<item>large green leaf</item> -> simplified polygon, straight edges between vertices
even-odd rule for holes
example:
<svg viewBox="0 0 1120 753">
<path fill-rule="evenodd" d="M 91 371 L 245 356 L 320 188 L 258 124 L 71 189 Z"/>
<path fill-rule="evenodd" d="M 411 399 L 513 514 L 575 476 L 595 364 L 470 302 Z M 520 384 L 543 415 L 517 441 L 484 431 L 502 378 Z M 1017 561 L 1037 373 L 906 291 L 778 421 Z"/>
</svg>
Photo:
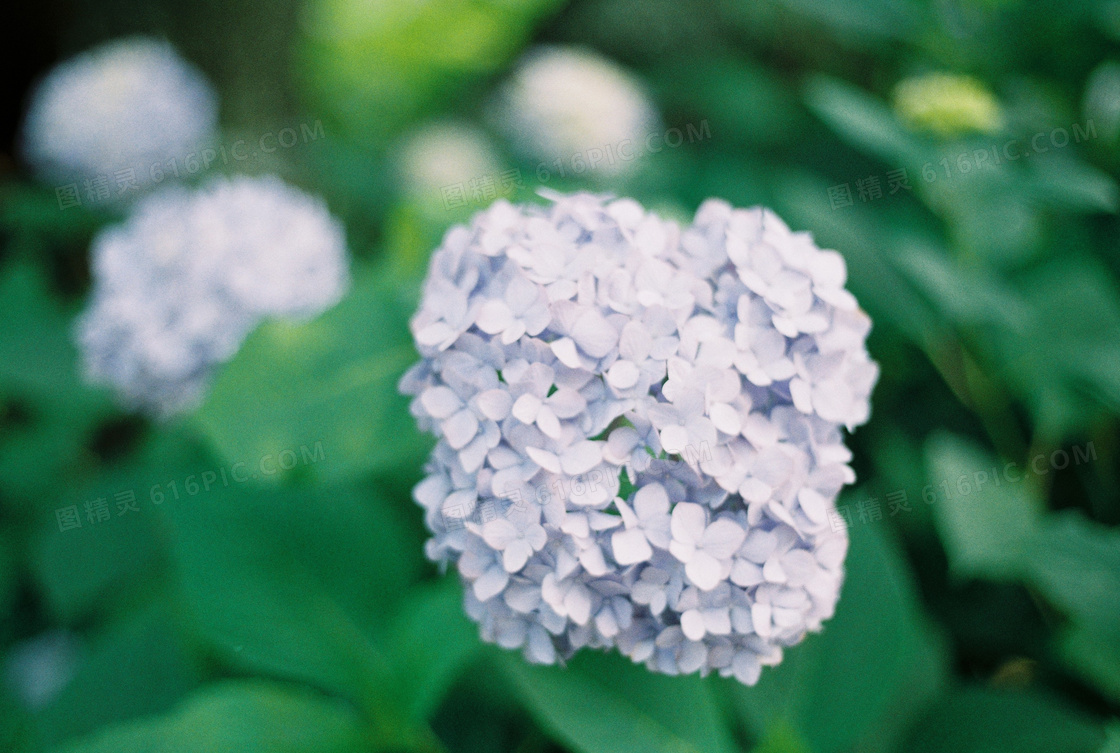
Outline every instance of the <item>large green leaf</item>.
<svg viewBox="0 0 1120 753">
<path fill-rule="evenodd" d="M 1108 727 L 1106 731 L 1106 740 L 1103 746 L 1098 753 L 1120 753 L 1120 721 L 1113 721 Z"/>
<path fill-rule="evenodd" d="M 1120 645 L 1120 530 L 1093 523 L 1077 512 L 1067 511 L 1049 517 L 1030 547 L 1031 553 L 1025 564 L 1029 579 L 1057 606 L 1078 622 L 1092 624 L 1110 632 Z"/>
<path fill-rule="evenodd" d="M 397 393 L 397 383 L 405 368 L 417 359 L 408 333 L 407 320 L 413 304 L 398 299 L 396 281 L 385 276 L 360 280 L 343 303 L 310 323 L 271 322 L 262 326 L 247 339 L 237 356 L 222 370 L 197 417 L 205 432 L 226 460 L 245 463 L 252 469 L 265 463 L 261 479 L 284 477 L 283 472 L 269 474 L 269 468 L 286 467 L 294 474 L 333 480 L 396 467 L 418 467 L 427 445 L 416 430 L 407 408 L 408 400 Z"/>
<path fill-rule="evenodd" d="M 899 753 L 1096 753 L 1104 739 L 1099 725 L 1090 717 L 1050 694 L 1001 691 L 985 688 L 967 686 L 947 695 L 922 721 L 899 749 Z"/>
<path fill-rule="evenodd" d="M 415 534 L 377 496 L 346 487 L 319 486 L 303 490 L 230 488 L 175 511 L 178 567 L 185 593 L 200 630 L 229 664 L 280 678 L 299 680 L 350 699 L 384 727 L 400 726 L 406 703 L 396 695 L 396 676 L 383 646 L 376 639 L 376 628 L 387 623 L 397 601 L 419 574 L 421 546 Z"/>
<path fill-rule="evenodd" d="M 407 710 L 414 720 L 429 718 L 461 671 L 478 653 L 481 646 L 476 625 L 468 620 L 463 610 L 463 589 L 457 578 L 449 577 L 438 582 L 415 589 L 399 606 L 397 615 L 387 630 L 387 643 L 392 661 L 400 679 L 399 694 L 406 700 Z"/>
<path fill-rule="evenodd" d="M 175 605 L 164 600 L 158 600 L 131 612 L 96 633 L 82 646 L 81 659 L 72 678 L 49 704 L 34 715 L 33 726 L 39 745 L 51 745 L 90 733 L 101 727 L 167 711 L 198 686 L 203 676 L 202 660 L 193 651 L 183 631 Z"/>
<path fill-rule="evenodd" d="M 1088 520 L 1075 511 L 1066 511 L 1049 517 L 1039 529 L 1030 545 L 1031 555 L 1024 563 L 1025 579 L 1069 619 L 1070 624 L 1060 637 L 1060 654 L 1080 673 L 1120 703 L 1120 530 L 1106 527 Z"/>
<path fill-rule="evenodd" d="M 1059 655 L 1066 664 L 1087 681 L 1094 685 L 1103 693 L 1120 704 L 1120 643 L 1114 635 L 1100 632 L 1088 625 L 1074 625 L 1067 628 L 1059 638 Z"/>
<path fill-rule="evenodd" d="M 1074 158 L 1059 158 L 1051 155 L 1050 159 L 1043 158 L 1032 163 L 1031 181 L 1027 184 L 1033 196 L 1056 205 L 1061 208 L 1077 212 L 1106 212 L 1115 213 L 1120 205 L 1120 189 L 1113 178 L 1106 173 Z"/>
<path fill-rule="evenodd" d="M 652 674 L 616 654 L 590 654 L 577 657 L 568 668 L 531 666 L 515 656 L 502 657 L 523 702 L 539 723 L 572 749 L 584 753 L 730 753 L 734 747 L 724 726 L 710 686 L 696 677 L 668 677 Z"/>
<path fill-rule="evenodd" d="M 943 250 L 924 247 L 916 243 L 907 243 L 903 254 L 898 254 L 897 263 L 902 272 L 943 311 L 946 319 L 963 325 L 998 324 L 1010 329 L 1025 329 L 1030 310 L 1014 291 L 982 264 L 978 262 L 966 266 L 955 264 L 949 260 Z"/>
<path fill-rule="evenodd" d="M 80 742 L 61 749 L 57 753 L 217 753 L 221 752 L 254 753 L 360 753 L 371 750 L 370 741 L 357 715 L 343 703 L 302 690 L 262 681 L 224 681 L 201 690 L 174 711 L 165 715 L 108 727 Z"/>
<path fill-rule="evenodd" d="M 780 0 L 781 4 L 814 20 L 831 27 L 836 35 L 848 42 L 881 43 L 883 39 L 905 39 L 914 32 L 922 18 L 923 10 L 920 4 L 911 0 L 842 0 L 838 1 L 820 0 Z"/>
<path fill-rule="evenodd" d="M 217 476 L 213 461 L 194 442 L 167 428 L 142 440 L 139 448 L 125 459 L 99 467 L 98 472 L 65 484 L 61 493 L 49 502 L 54 506 L 39 513 L 38 532 L 32 547 L 32 571 L 51 615 L 69 623 L 107 611 L 117 603 L 131 599 L 133 591 L 163 581 L 167 573 L 169 537 L 160 512 L 161 508 L 194 503 L 184 486 L 188 478 L 197 480 L 205 471 Z M 71 528 L 60 524 L 59 511 L 74 506 L 81 528 Z M 183 499 L 177 501 L 169 490 L 171 483 L 176 484 Z"/>
<path fill-rule="evenodd" d="M 1004 473 L 1005 465 L 966 440 L 943 433 L 930 440 L 926 446 L 927 464 L 935 497 L 934 514 L 939 533 L 948 555 L 951 569 L 960 576 L 1004 578 L 1018 574 L 1032 551 L 1032 538 L 1038 525 L 1039 503 L 1031 494 L 1033 488 L 1020 471 L 1010 475 Z"/>
<path fill-rule="evenodd" d="M 811 110 L 827 124 L 843 139 L 859 150 L 877 157 L 893 166 L 924 164 L 928 155 L 928 147 L 902 126 L 893 112 L 886 104 L 855 86 L 837 79 L 821 75 L 810 80 L 805 90 L 805 100 Z"/>
</svg>

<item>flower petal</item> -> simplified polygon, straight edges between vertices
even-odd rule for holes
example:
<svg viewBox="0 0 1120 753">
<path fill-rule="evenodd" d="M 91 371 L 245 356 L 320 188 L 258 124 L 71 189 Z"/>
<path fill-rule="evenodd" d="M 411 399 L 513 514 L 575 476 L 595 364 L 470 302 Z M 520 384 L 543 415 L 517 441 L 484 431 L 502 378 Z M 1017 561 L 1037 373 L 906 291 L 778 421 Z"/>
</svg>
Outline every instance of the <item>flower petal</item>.
<svg viewBox="0 0 1120 753">
<path fill-rule="evenodd" d="M 709 591 L 715 588 L 721 581 L 721 566 L 718 560 L 699 549 L 685 566 L 686 574 L 691 582 L 704 591 Z"/>
<path fill-rule="evenodd" d="M 695 545 L 699 543 L 703 535 L 706 524 L 706 512 L 700 504 L 683 502 L 677 504 L 673 509 L 671 517 L 671 531 L 673 540 L 690 545 Z"/>
<path fill-rule="evenodd" d="M 646 561 L 652 558 L 653 552 L 645 536 L 640 529 L 632 528 L 612 533 L 611 540 L 615 560 L 621 565 L 626 566 Z"/>
</svg>

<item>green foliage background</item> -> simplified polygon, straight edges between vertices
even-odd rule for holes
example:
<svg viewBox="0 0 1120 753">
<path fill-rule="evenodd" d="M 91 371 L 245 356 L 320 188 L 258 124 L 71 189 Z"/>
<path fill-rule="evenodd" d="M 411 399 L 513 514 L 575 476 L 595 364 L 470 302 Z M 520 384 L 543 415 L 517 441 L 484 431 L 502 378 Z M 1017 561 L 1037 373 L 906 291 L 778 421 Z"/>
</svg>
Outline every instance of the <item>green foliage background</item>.
<svg viewBox="0 0 1120 753">
<path fill-rule="evenodd" d="M 574 751 L 578 753 L 927 751 L 1120 752 L 1120 223 L 1118 217 L 1120 83 L 1120 3 L 1115 0 L 495 0 L 148 2 L 80 0 L 28 10 L 50 59 L 132 31 L 168 35 L 221 89 L 224 144 L 288 128 L 321 130 L 322 137 L 222 168 L 275 173 L 325 197 L 347 226 L 357 281 L 340 306 L 307 325 L 265 323 L 221 372 L 203 408 L 163 426 L 120 412 L 108 393 L 82 385 L 69 332 L 88 288 L 88 240 L 115 217 L 110 210 L 58 209 L 53 187 L 34 184 L 7 149 L 0 171 L 0 639 L 9 668 L 27 639 L 61 629 L 78 640 L 74 676 L 44 704 L 27 705 L 6 681 L 0 691 L 0 750 L 81 752 Z M 655 676 L 614 654 L 581 653 L 564 668 L 537 668 L 480 641 L 461 611 L 459 584 L 424 561 L 421 515 L 408 496 L 430 444 L 416 433 L 395 381 L 414 356 L 406 326 L 427 256 L 447 227 L 478 209 L 404 191 L 396 172 L 403 139 L 430 121 L 452 116 L 489 128 L 484 106 L 519 54 L 536 41 L 588 46 L 629 67 L 654 96 L 667 127 L 708 129 L 710 136 L 647 156 L 633 176 L 609 181 L 519 161 L 495 135 L 505 169 L 520 169 L 527 201 L 536 187 L 608 190 L 685 217 L 708 195 L 742 206 L 764 203 L 848 258 L 851 288 L 876 323 L 868 346 L 883 368 L 871 421 L 851 438 L 859 482 L 838 501 L 852 516 L 848 576 L 836 617 L 749 689 L 727 680 Z M 55 511 L 76 504 L 84 526 L 61 532 Z M 925 75 L 966 74 L 971 84 L 939 91 Z M 83 505 L 107 499 L 112 519 L 91 523 Z M 911 187 L 890 192 L 886 173 L 902 168 Z M 139 510 L 118 514 L 117 494 L 133 490 Z M 879 177 L 883 196 L 861 196 L 857 181 Z M 837 208 L 835 187 L 847 184 L 853 201 Z"/>
</svg>

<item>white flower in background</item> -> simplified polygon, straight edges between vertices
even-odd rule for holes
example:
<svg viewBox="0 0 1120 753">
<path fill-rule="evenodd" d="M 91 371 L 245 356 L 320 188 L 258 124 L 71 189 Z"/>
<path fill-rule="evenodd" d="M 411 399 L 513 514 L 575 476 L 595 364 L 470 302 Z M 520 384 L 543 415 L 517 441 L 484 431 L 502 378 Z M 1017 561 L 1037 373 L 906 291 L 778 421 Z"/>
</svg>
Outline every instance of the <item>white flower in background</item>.
<svg viewBox="0 0 1120 753">
<path fill-rule="evenodd" d="M 502 200 L 449 232 L 434 255 L 412 329 L 422 360 L 401 379 L 419 424 L 439 437 L 424 480 L 414 490 L 433 535 L 426 553 L 440 564 L 456 564 L 468 588 L 465 607 L 486 640 L 523 651 L 530 661 L 552 663 L 583 647 L 613 647 L 653 670 L 671 674 L 715 671 L 749 684 L 833 612 L 841 586 L 848 535 L 830 525 L 828 515 L 842 486 L 854 480 L 841 429 L 866 422 L 877 371 L 864 346 L 870 323 L 846 289 L 843 257 L 817 248 L 807 234 L 793 232 L 767 209 L 736 210 L 718 199 L 705 202 L 687 229 L 647 212 L 633 200 L 545 193 L 549 206 L 514 206 Z"/>
<path fill-rule="evenodd" d="M 159 163 L 161 171 L 167 170 L 167 160 L 180 159 L 204 147 L 214 138 L 217 126 L 217 96 L 199 70 L 179 57 L 168 42 L 141 37 L 113 41 L 83 53 L 55 67 L 36 88 L 30 102 L 23 129 L 23 154 L 36 172 L 46 180 L 69 181 L 106 177 L 113 197 L 118 195 L 118 171 L 134 170 L 138 188 L 148 183 L 151 166 Z"/>
<path fill-rule="evenodd" d="M 77 335 L 87 374 L 94 381 L 114 386 L 128 406 L 165 416 L 191 409 L 200 402 L 214 367 L 234 356 L 246 336 L 263 319 L 274 317 L 309 318 L 338 302 L 349 283 L 344 231 L 322 202 L 272 177 L 242 178 L 216 181 L 202 189 L 169 188 L 140 200 L 126 223 L 103 230 L 94 240 L 92 251 L 93 292 L 88 310 L 80 317 Z"/>
<path fill-rule="evenodd" d="M 478 128 L 466 123 L 448 121 L 430 124 L 411 134 L 400 148 L 398 163 L 401 177 L 410 192 L 421 197 L 433 197 L 442 201 L 443 189 L 453 186 L 464 186 L 473 180 L 490 179 L 498 187 L 503 169 L 496 151 L 488 136 Z"/>
<path fill-rule="evenodd" d="M 82 642 L 77 634 L 61 630 L 51 630 L 37 635 L 16 644 L 9 649 L 4 670 L 4 680 L 9 690 L 31 710 L 39 710 L 52 702 L 75 675 L 83 652 Z"/>
<path fill-rule="evenodd" d="M 636 79 L 610 60 L 585 49 L 545 46 L 530 50 L 501 89 L 492 117 L 524 157 L 544 164 L 549 171 L 557 171 L 553 164 L 559 159 L 567 172 L 582 172 L 581 163 L 604 175 L 616 174 L 633 168 L 639 162 L 635 157 L 644 147 L 644 139 L 657 128 L 659 117 L 655 107 Z M 588 151 L 600 149 L 601 158 L 589 157 Z"/>
</svg>

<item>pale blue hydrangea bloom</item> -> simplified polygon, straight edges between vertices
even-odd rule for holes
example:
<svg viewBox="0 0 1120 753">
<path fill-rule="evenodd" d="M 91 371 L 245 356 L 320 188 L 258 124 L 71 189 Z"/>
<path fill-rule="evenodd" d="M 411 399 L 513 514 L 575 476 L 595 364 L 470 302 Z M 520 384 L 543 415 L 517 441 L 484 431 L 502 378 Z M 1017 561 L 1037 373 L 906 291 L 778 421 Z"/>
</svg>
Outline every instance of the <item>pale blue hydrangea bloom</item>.
<svg viewBox="0 0 1120 753">
<path fill-rule="evenodd" d="M 854 480 L 840 427 L 865 423 L 877 371 L 864 346 L 871 322 L 846 290 L 845 261 L 763 209 L 736 210 L 720 200 L 705 201 L 687 229 L 645 211 L 635 200 L 546 193 L 550 206 L 514 206 L 502 200 L 449 232 L 434 256 L 412 329 L 422 360 L 401 379 L 419 425 L 439 437 L 425 477 L 413 493 L 433 534 L 426 552 L 437 563 L 456 565 L 466 585 L 466 608 L 488 641 L 523 650 L 529 661 L 552 663 L 585 646 L 612 648 L 664 674 L 717 671 L 753 685 L 762 670 L 832 615 L 842 580 L 848 536 L 829 522 L 840 487 Z"/>
<path fill-rule="evenodd" d="M 49 72 L 32 94 L 23 129 L 22 153 L 38 174 L 46 180 L 75 181 L 104 176 L 114 186 L 117 171 L 134 170 L 138 188 L 148 182 L 152 164 L 160 165 L 161 177 L 169 159 L 180 159 L 209 145 L 217 130 L 217 96 L 200 71 L 180 57 L 168 42 L 142 37 L 135 37 L 109 42 L 65 61 Z"/>
<path fill-rule="evenodd" d="M 191 409 L 200 402 L 214 367 L 234 356 L 246 336 L 262 320 L 275 317 L 308 318 L 334 305 L 346 291 L 349 277 L 344 231 L 322 201 L 270 177 L 218 180 L 201 189 L 169 188 L 141 199 L 126 223 L 103 230 L 94 240 L 92 251 L 93 292 L 88 310 L 79 318 L 77 335 L 88 377 L 116 388 L 126 405 L 164 417 Z"/>
</svg>

